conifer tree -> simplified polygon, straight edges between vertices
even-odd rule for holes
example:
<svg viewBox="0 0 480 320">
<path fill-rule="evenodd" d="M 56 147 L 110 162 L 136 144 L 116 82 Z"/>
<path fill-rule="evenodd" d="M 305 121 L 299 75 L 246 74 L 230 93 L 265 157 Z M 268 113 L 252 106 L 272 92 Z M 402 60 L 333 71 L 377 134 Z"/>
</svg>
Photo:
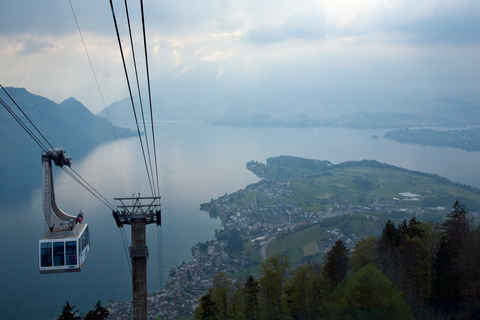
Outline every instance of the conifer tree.
<svg viewBox="0 0 480 320">
<path fill-rule="evenodd" d="M 480 315 L 480 238 L 480 226 L 478 226 L 470 232 L 464 242 L 465 244 L 463 249 L 459 254 L 456 261 L 457 269 L 459 269 L 460 281 L 460 295 L 462 296 L 463 306 L 466 310 L 467 318 L 473 319 L 479 315 Z"/>
<path fill-rule="evenodd" d="M 349 250 L 345 246 L 344 242 L 339 238 L 325 256 L 325 260 L 322 273 L 323 276 L 332 289 L 336 287 L 341 282 L 346 279 L 347 273 L 349 266 L 349 257 L 348 259 Z"/>
<path fill-rule="evenodd" d="M 84 318 L 84 320 L 102 320 L 107 319 L 109 315 L 109 311 L 104 307 L 101 304 L 100 299 L 95 305 L 95 309 L 93 310 L 88 311 Z"/>
<path fill-rule="evenodd" d="M 56 319 L 59 320 L 81 320 L 81 317 L 77 315 L 79 309 L 75 310 L 75 306 L 70 305 L 68 301 L 66 301 L 66 303 L 62 310 L 62 311 L 61 315 Z"/>
<path fill-rule="evenodd" d="M 453 210 L 447 215 L 447 219 L 441 224 L 442 232 L 442 236 L 440 245 L 437 252 L 433 267 L 434 273 L 434 278 L 432 292 L 432 298 L 438 308 L 442 310 L 445 314 L 456 313 L 467 304 L 467 296 L 462 295 L 462 288 L 464 286 L 466 266 L 468 266 L 468 262 L 462 261 L 468 246 L 467 247 L 468 240 L 472 227 L 472 223 L 464 206 L 457 201 L 452 206 Z"/>
<path fill-rule="evenodd" d="M 249 275 L 245 283 L 243 288 L 244 292 L 244 300 L 245 304 L 244 315 L 247 319 L 252 320 L 259 319 L 259 301 L 258 297 L 259 289 L 259 282 L 251 275 Z"/>
<path fill-rule="evenodd" d="M 209 289 L 209 292 L 201 296 L 199 300 L 200 303 L 198 307 L 195 309 L 194 314 L 194 319 L 201 320 L 216 320 L 217 318 L 218 311 L 215 303 L 212 298 L 212 289 Z"/>
<path fill-rule="evenodd" d="M 403 277 L 398 279 L 398 283 L 394 283 L 404 294 L 406 301 L 416 308 L 420 308 L 424 303 L 428 295 L 430 284 L 430 278 L 432 263 L 428 254 L 426 242 L 427 231 L 430 225 L 420 222 L 414 217 L 407 222 L 405 219 L 398 227 L 399 241 L 398 245 L 399 259 L 398 264 L 403 272 Z"/>
<path fill-rule="evenodd" d="M 399 238 L 398 231 L 394 224 L 391 220 L 388 220 L 381 234 L 378 238 L 377 245 L 377 254 L 378 260 L 376 264 L 379 269 L 395 284 L 399 284 L 398 278 L 403 276 L 402 271 L 398 265 L 399 256 L 398 248 Z"/>
<path fill-rule="evenodd" d="M 452 307 L 453 302 L 457 300 L 459 293 L 455 285 L 458 280 L 456 275 L 452 269 L 452 258 L 449 252 L 448 243 L 443 237 L 437 250 L 437 251 L 433 266 L 434 278 L 432 289 L 432 299 L 438 308 L 448 312 Z"/>
<path fill-rule="evenodd" d="M 414 309 L 414 311 L 422 309 L 430 295 L 431 286 L 432 262 L 432 254 L 428 253 L 432 250 L 431 241 L 428 237 L 432 237 L 430 230 L 432 227 L 430 224 L 421 222 L 414 217 L 408 221 L 404 220 L 395 228 L 394 224 L 389 220 L 378 239 L 377 244 L 377 250 L 378 256 L 377 265 L 382 272 L 387 276 L 392 283 L 404 293 L 405 299 Z"/>
</svg>

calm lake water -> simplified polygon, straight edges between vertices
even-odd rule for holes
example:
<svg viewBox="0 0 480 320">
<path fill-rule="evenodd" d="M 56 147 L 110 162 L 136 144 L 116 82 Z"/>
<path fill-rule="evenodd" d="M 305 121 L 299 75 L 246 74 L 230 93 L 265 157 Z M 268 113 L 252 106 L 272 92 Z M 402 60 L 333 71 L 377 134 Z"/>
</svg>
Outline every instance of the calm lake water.
<svg viewBox="0 0 480 320">
<path fill-rule="evenodd" d="M 213 127 L 203 123 L 172 122 L 157 124 L 156 131 L 162 210 L 162 228 L 147 226 L 147 242 L 150 254 L 148 265 L 148 291 L 152 292 L 160 288 L 159 248 L 157 239 L 163 239 L 163 272 L 191 259 L 190 249 L 193 245 L 213 238 L 215 228 L 219 228 L 219 221 L 211 219 L 198 209 L 201 203 L 242 188 L 259 179 L 245 168 L 247 161 L 254 160 L 264 162 L 270 156 L 289 155 L 330 161 L 336 163 L 353 160 L 371 159 L 413 170 L 439 174 L 453 181 L 480 187 L 480 152 L 467 152 L 450 148 L 419 146 L 399 143 L 384 139 L 372 139 L 372 135 L 382 136 L 386 131 L 321 128 L 295 129 L 272 128 L 264 129 Z M 31 192 L 29 200 L 23 203 L 1 203 L 0 245 L 0 319 L 53 319 L 60 314 L 66 299 L 82 311 L 91 310 L 96 302 L 127 301 L 131 299 L 131 281 L 129 267 L 120 231 L 112 218 L 111 211 L 57 167 L 54 171 L 57 204 L 65 211 L 73 215 L 82 210 L 91 232 L 91 252 L 81 273 L 40 275 L 38 271 L 38 241 L 45 231 L 40 184 L 33 190 L 11 190 L 12 193 Z M 132 138 L 104 144 L 93 150 L 80 161 L 74 161 L 73 168 L 115 206 L 114 197 L 129 197 L 140 192 L 144 196 L 150 195 L 138 138 Z M 130 227 L 126 225 L 125 230 L 130 244 Z M 42 162 L 38 151 L 38 163 Z"/>
</svg>

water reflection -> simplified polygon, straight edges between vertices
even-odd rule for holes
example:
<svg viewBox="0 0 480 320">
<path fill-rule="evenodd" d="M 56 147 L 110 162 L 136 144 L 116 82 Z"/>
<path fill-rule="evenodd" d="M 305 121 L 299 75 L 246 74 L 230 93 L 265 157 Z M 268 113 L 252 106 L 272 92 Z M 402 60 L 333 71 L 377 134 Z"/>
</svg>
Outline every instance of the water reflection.
<svg viewBox="0 0 480 320">
<path fill-rule="evenodd" d="M 237 190 L 259 180 L 244 167 L 249 160 L 264 161 L 271 156 L 290 155 L 331 161 L 335 163 L 353 160 L 372 159 L 413 170 L 439 174 L 452 180 L 480 187 L 480 181 L 476 166 L 480 159 L 480 153 L 457 150 L 450 148 L 430 147 L 402 144 L 384 139 L 371 139 L 372 135 L 383 136 L 382 130 L 361 130 L 316 128 L 300 129 L 258 129 L 213 127 L 200 123 L 162 123 L 157 126 L 157 147 L 163 219 L 163 261 L 165 270 L 191 259 L 190 249 L 195 243 L 213 238 L 214 229 L 219 227 L 219 221 L 210 219 L 207 213 L 199 211 L 199 204 Z M 25 188 L 20 186 L 7 190 L 11 194 L 22 194 L 22 201 L 2 193 L 0 234 L 2 245 L 0 249 L 0 273 L 2 288 L 0 295 L 0 311 L 4 318 L 22 318 L 51 319 L 58 315 L 66 300 L 83 310 L 91 309 L 96 301 L 131 300 L 130 272 L 120 233 L 111 215 L 110 210 L 57 167 L 54 172 L 57 203 L 66 213 L 75 214 L 81 209 L 91 230 L 91 253 L 81 273 L 58 275 L 39 275 L 38 270 L 38 241 L 45 231 L 41 202 L 40 180 Z M 151 194 L 137 137 L 104 144 L 86 154 L 80 159 L 74 158 L 73 168 L 113 204 L 115 197 L 128 197 L 139 192 L 146 196 Z M 147 226 L 147 233 L 150 256 L 148 263 L 148 287 L 151 292 L 159 287 L 159 276 L 156 226 Z M 31 172 L 24 176 L 22 169 L 15 172 L 15 179 L 41 179 L 40 155 L 38 151 L 38 175 L 32 178 Z M 5 184 L 12 177 L 2 172 Z M 25 303 L 25 296 L 34 297 Z M 126 232 L 128 238 L 130 230 L 127 225 Z"/>
</svg>

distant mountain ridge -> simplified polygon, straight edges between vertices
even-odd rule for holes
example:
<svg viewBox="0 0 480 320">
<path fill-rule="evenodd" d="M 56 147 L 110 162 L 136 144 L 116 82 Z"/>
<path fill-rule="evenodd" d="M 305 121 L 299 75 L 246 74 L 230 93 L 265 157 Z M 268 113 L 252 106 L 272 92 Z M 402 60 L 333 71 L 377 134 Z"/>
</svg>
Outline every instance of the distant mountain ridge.
<svg viewBox="0 0 480 320">
<path fill-rule="evenodd" d="M 92 114 L 85 106 L 74 98 L 70 98 L 58 104 L 44 97 L 33 94 L 22 88 L 5 87 L 6 90 L 45 137 L 55 148 L 61 147 L 65 149 L 68 155 L 72 157 L 74 162 L 85 155 L 90 150 L 103 142 L 115 139 L 111 124 L 105 119 Z M 26 191 L 40 181 L 41 173 L 40 167 L 42 150 L 9 113 L 5 108 L 0 107 L 0 145 L 2 152 L 0 156 L 0 166 L 2 170 L 2 183 L 0 189 L 0 195 L 9 196 L 7 191 L 19 184 Z M 0 96 L 7 104 L 23 121 L 37 137 L 41 137 L 21 113 L 10 99 L 2 90 Z M 137 133 L 129 129 L 114 127 L 116 136 L 120 138 L 133 137 Z M 46 148 L 50 147 L 41 139 Z"/>
<path fill-rule="evenodd" d="M 462 126 L 480 123 L 480 107 L 464 100 L 451 98 L 442 98 L 428 99 L 412 94 L 366 90 L 357 88 L 321 88 L 295 84 L 287 79 L 266 80 L 258 79 L 251 81 L 243 78 L 225 65 L 217 62 L 206 62 L 191 66 L 183 66 L 172 72 L 152 80 L 151 86 L 155 120 L 204 120 L 221 125 L 252 126 L 268 127 L 331 126 L 359 128 L 394 128 L 418 126 Z M 108 110 L 113 123 L 119 124 L 133 121 L 133 112 L 129 98 L 110 104 Z M 106 111 L 102 110 L 98 115 L 107 118 Z"/>
<path fill-rule="evenodd" d="M 6 90 L 45 137 L 56 147 L 62 147 L 71 149 L 71 153 L 76 153 L 76 149 L 92 148 L 102 142 L 115 139 L 111 124 L 105 119 L 92 114 L 82 103 L 73 98 L 69 98 L 58 104 L 44 97 L 30 93 L 25 88 L 19 88 L 7 87 Z M 1 144 L 11 147 L 25 144 L 29 140 L 35 143 L 6 110 L 5 108 L 0 108 L 0 117 L 1 121 L 0 132 L 3 138 Z M 38 135 L 34 129 L 23 116 L 12 101 L 1 91 L 0 96 L 20 117 L 28 126 L 33 131 Z M 135 133 L 132 130 L 118 127 L 114 127 L 116 136 L 120 138 L 132 137 Z"/>
</svg>

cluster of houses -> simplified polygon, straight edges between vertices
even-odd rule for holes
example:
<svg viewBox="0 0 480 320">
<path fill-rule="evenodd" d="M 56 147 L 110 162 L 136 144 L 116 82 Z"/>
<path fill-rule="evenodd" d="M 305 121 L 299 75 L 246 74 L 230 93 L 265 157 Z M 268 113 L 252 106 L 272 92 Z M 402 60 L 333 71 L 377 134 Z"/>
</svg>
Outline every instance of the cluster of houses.
<svg viewBox="0 0 480 320">
<path fill-rule="evenodd" d="M 241 270 L 250 264 L 246 257 L 242 256 L 234 259 L 230 257 L 226 250 L 227 245 L 225 241 L 220 241 L 212 240 L 205 243 L 199 243 L 192 248 L 193 260 L 175 268 L 169 269 L 169 278 L 165 285 L 165 289 L 157 291 L 148 295 L 148 319 L 176 319 L 190 315 L 193 313 L 198 304 L 198 300 L 205 291 L 213 285 L 213 276 L 218 273 L 223 272 L 227 274 L 232 274 Z M 109 319 L 122 320 L 132 319 L 132 309 L 131 302 L 112 302 L 107 307 L 110 313 Z"/>
<path fill-rule="evenodd" d="M 363 207 L 351 204 L 341 199 L 330 199 L 332 205 L 330 209 L 325 212 L 313 212 L 304 210 L 304 204 L 296 203 L 288 203 L 272 200 L 284 198 L 291 194 L 290 183 L 282 181 L 274 182 L 264 180 L 229 195 L 225 195 L 204 205 L 204 210 L 215 210 L 222 222 L 223 228 L 228 232 L 235 230 L 240 234 L 244 242 L 252 242 L 258 245 L 264 245 L 268 238 L 284 232 L 293 232 L 295 228 L 318 222 L 325 218 L 341 214 L 380 209 L 378 203 L 373 207 Z M 210 240 L 205 243 L 199 243 L 192 248 L 193 259 L 189 262 L 175 268 L 171 268 L 169 272 L 169 278 L 165 284 L 165 288 L 148 295 L 148 309 L 149 319 L 177 319 L 192 314 L 198 305 L 198 299 L 213 285 L 213 276 L 218 273 L 233 274 L 244 269 L 251 264 L 245 256 L 229 254 L 227 241 Z M 314 242 L 317 252 L 327 252 L 335 239 L 343 239 L 346 244 L 347 248 L 352 248 L 359 239 L 357 235 L 344 236 L 338 228 L 328 231 L 332 242 Z M 116 302 L 108 306 L 111 313 L 110 319 L 131 319 L 131 302 L 124 303 Z M 400 195 L 404 198 L 411 199 L 419 198 L 416 194 L 405 193 Z"/>
</svg>

